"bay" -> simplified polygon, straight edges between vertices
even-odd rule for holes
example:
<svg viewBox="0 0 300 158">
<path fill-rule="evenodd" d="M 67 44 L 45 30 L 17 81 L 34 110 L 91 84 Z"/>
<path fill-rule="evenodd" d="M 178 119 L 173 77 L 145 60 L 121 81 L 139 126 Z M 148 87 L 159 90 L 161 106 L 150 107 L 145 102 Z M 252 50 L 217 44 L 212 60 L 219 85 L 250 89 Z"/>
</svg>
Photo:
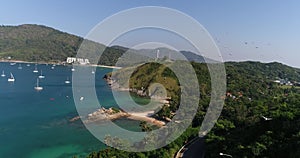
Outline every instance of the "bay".
<svg viewBox="0 0 300 158">
<path fill-rule="evenodd" d="M 6 77 L 0 77 L 0 157 L 49 158 L 60 158 L 71 157 L 75 155 L 80 157 L 84 157 L 89 153 L 105 148 L 105 145 L 93 136 L 80 121 L 70 123 L 69 119 L 78 115 L 74 103 L 71 84 L 65 84 L 65 81 L 68 77 L 71 81 L 72 75 L 71 66 L 56 66 L 51 70 L 52 65 L 41 64 L 37 65 L 38 71 L 42 70 L 45 79 L 40 79 L 40 84 L 44 89 L 38 92 L 34 88 L 37 78 L 40 73 L 32 73 L 35 67 L 33 63 L 28 66 L 24 63 L 21 64 L 22 69 L 18 69 L 19 63 L 13 66 L 6 62 L 0 62 L 0 72 L 5 71 Z M 112 94 L 111 90 L 102 78 L 107 73 L 113 69 L 98 67 L 95 76 L 97 96 L 103 107 L 110 107 L 117 106 Z M 125 125 L 128 130 L 136 131 L 140 131 L 139 122 L 125 119 L 115 120 L 115 124 Z M 11 71 L 16 79 L 15 83 L 9 83 L 7 80 Z M 144 102 L 143 99 L 135 98 L 141 102 Z M 125 103 L 127 98 L 122 98 Z M 90 109 L 91 112 L 95 109 Z"/>
</svg>

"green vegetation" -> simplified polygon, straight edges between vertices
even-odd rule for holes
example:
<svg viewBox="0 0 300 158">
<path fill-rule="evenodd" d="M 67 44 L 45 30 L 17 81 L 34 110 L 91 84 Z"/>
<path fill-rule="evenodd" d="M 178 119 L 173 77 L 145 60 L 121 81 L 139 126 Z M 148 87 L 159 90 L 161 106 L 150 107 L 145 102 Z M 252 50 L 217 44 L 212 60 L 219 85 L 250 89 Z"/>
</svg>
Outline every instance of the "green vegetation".
<svg viewBox="0 0 300 158">
<path fill-rule="evenodd" d="M 63 32 L 54 29 L 46 26 L 29 24 L 23 24 L 25 25 L 13 26 L 0 26 L 0 59 L 6 59 L 10 57 L 14 60 L 19 60 L 37 62 L 59 62 L 66 61 L 66 57 L 75 57 L 78 50 L 80 46 L 83 41 L 83 38 Z M 97 43 L 91 41 L 85 40 L 85 49 L 88 55 L 84 58 L 89 58 L 91 63 L 94 63 L 104 65 L 115 65 L 119 57 L 121 57 L 127 49 L 119 47 L 105 47 L 104 45 Z M 100 60 L 98 60 L 100 51 L 103 51 L 103 53 Z M 127 63 L 122 61 L 126 61 L 126 58 L 121 60 L 121 65 Z M 133 57 L 140 58 L 142 57 L 132 55 L 127 57 Z"/>
<path fill-rule="evenodd" d="M 246 158 L 259 157 L 300 157 L 300 119 L 300 90 L 294 86 L 284 86 L 284 88 L 273 81 L 278 78 L 286 78 L 291 81 L 299 81 L 299 69 L 292 68 L 278 63 L 274 63 L 264 64 L 256 62 L 245 62 L 237 63 L 231 62 L 225 64 L 227 73 L 227 93 L 225 97 L 225 104 L 221 115 L 215 126 L 212 130 L 206 137 L 206 157 L 218 157 L 220 152 L 225 152 L 235 157 L 242 157 Z M 189 140 L 196 137 L 210 100 L 210 81 L 209 72 L 205 64 L 197 63 L 192 63 L 198 78 L 200 85 L 201 99 L 199 103 L 199 108 L 191 126 L 180 137 L 170 144 L 163 148 L 153 151 L 141 153 L 131 153 L 109 148 L 92 154 L 88 156 L 92 158 L 107 157 L 145 157 L 166 158 L 173 157 L 176 152 Z M 142 87 L 147 89 L 152 82 L 159 82 L 167 87 L 173 86 L 173 88 L 168 88 L 168 95 L 172 97 L 171 106 L 165 106 L 158 113 L 158 117 L 169 116 L 173 111 L 177 109 L 179 98 L 175 96 L 179 90 L 175 74 L 163 65 L 153 63 L 149 63 L 138 67 L 134 72 L 131 78 L 130 86 L 138 89 Z M 145 123 L 140 123 L 144 131 L 151 130 Z M 166 76 L 167 82 L 163 82 Z M 271 119 L 266 121 L 264 117 Z"/>
<path fill-rule="evenodd" d="M 118 46 L 106 47 L 102 44 L 87 40 L 85 40 L 81 37 L 69 34 L 46 26 L 31 24 L 25 24 L 17 26 L 0 26 L 0 59 L 6 59 L 10 57 L 14 60 L 18 60 L 36 62 L 61 62 L 65 61 L 67 57 L 75 57 L 80 46 L 84 41 L 84 46 L 80 48 L 86 52 L 83 57 L 90 59 L 91 63 L 111 66 L 115 66 L 115 65 L 123 67 L 141 63 L 141 61 L 152 61 L 155 57 L 155 50 L 132 50 L 124 47 Z M 197 59 L 196 61 L 201 62 L 205 60 L 202 57 L 190 52 L 183 51 L 182 53 L 190 60 Z M 161 48 L 161 53 L 168 54 L 169 49 Z M 104 52 L 99 60 L 100 52 Z"/>
<path fill-rule="evenodd" d="M 38 60 L 43 61 L 63 61 L 69 56 L 74 56 L 79 46 L 83 39 L 79 37 L 62 32 L 56 30 L 45 26 L 35 25 L 22 25 L 18 26 L 0 26 L 0 57 L 4 58 L 10 56 L 14 59 L 21 60 L 30 61 L 34 61 Z"/>
</svg>

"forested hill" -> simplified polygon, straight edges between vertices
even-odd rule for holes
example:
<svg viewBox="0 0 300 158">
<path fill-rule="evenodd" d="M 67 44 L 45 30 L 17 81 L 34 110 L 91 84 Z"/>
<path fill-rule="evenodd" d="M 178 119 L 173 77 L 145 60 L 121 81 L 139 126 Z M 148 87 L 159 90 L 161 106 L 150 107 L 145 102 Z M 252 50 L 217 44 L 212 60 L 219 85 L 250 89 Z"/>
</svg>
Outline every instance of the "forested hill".
<svg viewBox="0 0 300 158">
<path fill-rule="evenodd" d="M 17 26 L 0 26 L 0 58 L 5 59 L 8 57 L 12 57 L 13 60 L 34 61 L 46 62 L 53 61 L 62 62 L 60 61 L 65 61 L 67 57 L 75 56 L 78 49 L 84 38 L 70 34 L 45 26 L 33 24 L 24 24 Z M 113 46 L 111 47 L 106 47 L 106 48 L 98 64 L 107 65 L 115 65 L 116 62 L 129 48 L 118 46 Z M 136 53 L 122 58 L 123 65 L 127 65 L 126 60 L 136 61 L 142 58 L 145 59 L 142 56 L 149 58 L 155 58 L 157 49 L 152 49 L 146 50 L 143 49 L 139 50 L 131 50 Z M 185 51 L 180 51 L 188 60 L 193 61 L 200 62 L 204 62 L 204 58 L 191 52 Z M 99 52 L 93 52 L 93 51 L 99 49 L 97 48 L 103 49 L 105 46 L 101 44 L 90 41 L 92 45 L 91 44 L 90 48 L 94 54 L 89 59 L 94 59 L 100 56 L 96 54 Z M 161 52 L 160 53 L 160 58 L 168 57 L 169 53 L 173 53 L 172 58 L 176 58 L 174 55 L 174 51 L 166 48 L 159 48 Z M 94 63 L 99 61 L 93 61 Z"/>
<path fill-rule="evenodd" d="M 13 26 L 0 26 L 0 58 L 5 59 L 10 56 L 14 60 L 48 62 L 52 61 L 57 62 L 65 61 L 67 57 L 74 57 L 84 38 L 66 33 L 46 26 L 31 24 L 23 24 L 25 25 Z M 113 65 L 118 58 L 123 54 L 124 50 L 113 48 L 107 47 L 103 55 L 102 60 L 100 64 L 109 65 Z M 90 41 L 91 49 L 97 50 L 99 48 L 104 48 L 104 45 Z M 94 55 L 90 58 L 94 60 Z"/>
<path fill-rule="evenodd" d="M 219 153 L 225 152 L 235 157 L 243 157 L 247 158 L 264 157 L 277 158 L 279 157 L 292 158 L 300 157 L 300 150 L 294 150 L 300 148 L 300 88 L 296 83 L 300 81 L 299 70 L 276 62 L 271 63 L 249 62 L 229 62 L 225 64 L 227 79 L 227 90 L 224 98 L 225 102 L 222 113 L 213 129 L 208 134 L 205 138 L 206 153 L 205 157 L 220 157 Z M 90 154 L 87 158 L 133 157 L 140 158 L 151 157 L 168 158 L 173 157 L 179 149 L 189 141 L 198 136 L 198 132 L 206 113 L 206 110 L 209 104 L 211 91 L 211 85 L 209 71 L 206 64 L 191 62 L 194 68 L 198 78 L 201 95 L 198 111 L 190 127 L 177 139 L 166 147 L 153 151 L 141 153 L 131 153 L 109 148 Z M 163 106 L 161 110 L 156 113 L 156 117 L 161 118 L 172 118 L 174 113 L 178 108 L 179 99 L 178 94 L 181 94 L 178 81 L 176 85 L 176 75 L 164 65 L 153 63 L 147 63 L 137 68 L 132 75 L 129 84 L 130 87 L 136 89 L 148 89 L 152 83 L 160 83 L 166 88 L 168 97 L 170 95 L 172 99 L 169 106 Z M 294 85 L 282 85 L 273 81 L 281 79 L 294 83 Z M 126 70 L 121 70 L 114 77 L 118 83 Z M 174 62 L 166 62 L 166 65 L 180 65 L 181 60 Z M 141 125 L 142 128 L 149 130 L 147 126 Z M 190 78 L 187 72 L 185 77 Z M 121 142 L 116 139 L 117 143 Z"/>
<path fill-rule="evenodd" d="M 287 79 L 291 81 L 299 81 L 300 77 L 300 69 L 291 67 L 277 62 L 265 63 L 250 61 L 246 61 L 248 62 L 226 62 L 226 70 L 231 72 L 235 70 L 235 74 L 247 75 L 248 77 L 255 76 L 255 78 L 261 78 L 265 77 L 267 79 Z"/>
<path fill-rule="evenodd" d="M 44 61 L 60 61 L 64 60 L 68 56 L 74 56 L 80 44 L 83 40 L 83 38 L 77 36 L 62 32 L 46 26 L 27 24 L 16 26 L 0 26 L 0 57 L 3 58 L 10 56 L 14 59 L 29 61 L 33 61 L 37 60 Z"/>
</svg>

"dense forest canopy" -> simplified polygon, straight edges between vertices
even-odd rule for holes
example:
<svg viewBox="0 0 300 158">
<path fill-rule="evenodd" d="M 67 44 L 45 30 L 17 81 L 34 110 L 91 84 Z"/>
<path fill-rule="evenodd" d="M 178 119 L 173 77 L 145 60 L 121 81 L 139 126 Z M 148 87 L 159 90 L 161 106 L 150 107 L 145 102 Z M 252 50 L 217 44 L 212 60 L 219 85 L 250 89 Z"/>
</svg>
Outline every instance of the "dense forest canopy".
<svg viewBox="0 0 300 158">
<path fill-rule="evenodd" d="M 225 95 L 225 104 L 221 115 L 212 131 L 205 137 L 206 147 L 206 157 L 220 157 L 219 153 L 225 152 L 235 157 L 243 157 L 247 158 L 258 157 L 299 157 L 300 141 L 300 88 L 296 85 L 300 79 L 299 75 L 300 73 L 299 69 L 294 68 L 278 63 L 270 63 L 266 64 L 257 62 L 227 62 L 225 66 L 227 74 L 227 92 Z M 131 153 L 109 148 L 90 154 L 88 157 L 96 158 L 101 157 L 141 157 L 166 158 L 173 157 L 180 148 L 187 142 L 198 136 L 197 135 L 210 100 L 210 76 L 206 64 L 192 62 L 199 81 L 201 96 L 198 111 L 191 125 L 184 134 L 175 141 L 165 147 L 154 151 L 141 153 Z M 137 68 L 131 77 L 130 87 L 139 89 L 141 87 L 147 88 L 153 82 L 158 82 L 165 85 L 172 100 L 171 105 L 167 107 L 163 107 L 155 116 L 159 118 L 172 117 L 172 113 L 178 109 L 178 102 L 180 98 L 176 97 L 180 90 L 176 76 L 172 71 L 165 66 L 155 63 L 147 63 Z M 284 85 L 273 81 L 284 78 L 294 84 L 292 85 Z M 176 62 L 166 62 L 165 65 L 175 64 L 179 64 Z"/>
</svg>

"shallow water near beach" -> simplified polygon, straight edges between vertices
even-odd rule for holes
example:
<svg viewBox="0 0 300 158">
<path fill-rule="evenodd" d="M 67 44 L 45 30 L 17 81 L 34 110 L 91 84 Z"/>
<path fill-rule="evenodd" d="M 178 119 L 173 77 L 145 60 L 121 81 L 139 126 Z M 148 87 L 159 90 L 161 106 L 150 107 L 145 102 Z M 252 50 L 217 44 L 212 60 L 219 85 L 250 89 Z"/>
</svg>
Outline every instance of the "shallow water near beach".
<svg viewBox="0 0 300 158">
<path fill-rule="evenodd" d="M 38 69 L 42 71 L 46 78 L 40 80 L 40 84 L 44 89 L 39 92 L 34 90 L 37 77 L 41 73 L 33 73 L 34 65 L 21 64 L 22 69 L 18 69 L 19 64 L 11 66 L 10 63 L 1 62 L 0 65 L 0 72 L 5 71 L 6 77 L 0 77 L 0 157 L 45 158 L 58 158 L 71 157 L 75 155 L 80 157 L 84 157 L 89 153 L 102 149 L 106 146 L 95 138 L 85 127 L 80 121 L 70 122 L 69 119 L 78 115 L 74 103 L 71 85 L 65 84 L 65 80 L 72 77 L 71 66 L 56 66 L 51 70 L 52 65 L 37 65 Z M 108 68 L 97 68 L 95 80 L 96 86 L 97 96 L 100 101 L 102 106 L 106 107 L 117 106 L 114 100 L 110 89 L 102 78 L 104 74 L 112 70 Z M 140 131 L 139 122 L 126 119 L 122 119 L 114 121 L 120 126 L 133 131 Z M 6 79 L 10 76 L 10 72 L 12 72 L 16 80 L 14 83 L 9 83 Z M 127 98 L 122 98 L 125 103 Z M 96 109 L 88 109 L 92 112 Z M 139 100 L 143 103 L 143 98 Z"/>
</svg>

